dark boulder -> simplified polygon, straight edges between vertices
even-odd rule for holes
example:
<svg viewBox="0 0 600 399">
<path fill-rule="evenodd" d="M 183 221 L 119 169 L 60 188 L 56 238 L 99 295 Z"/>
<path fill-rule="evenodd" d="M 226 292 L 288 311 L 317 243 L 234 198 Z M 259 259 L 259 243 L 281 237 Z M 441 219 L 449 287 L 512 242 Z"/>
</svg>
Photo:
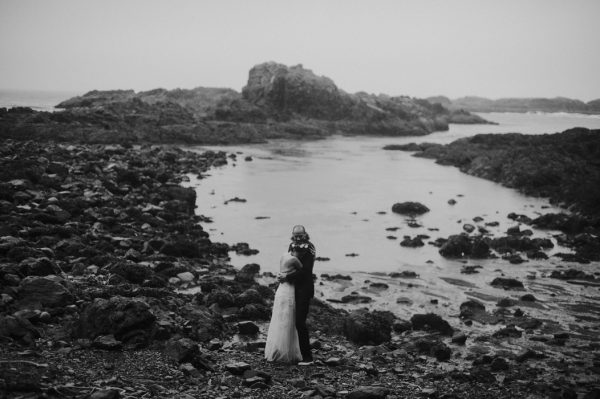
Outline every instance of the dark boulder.
<svg viewBox="0 0 600 399">
<path fill-rule="evenodd" d="M 119 275 L 128 281 L 135 284 L 140 284 L 151 277 L 153 273 L 151 269 L 147 266 L 139 264 L 134 262 L 128 261 L 121 261 L 109 267 L 108 270 L 112 273 Z"/>
<path fill-rule="evenodd" d="M 211 311 L 204 306 L 199 306 L 192 303 L 187 303 L 179 309 L 180 314 L 188 322 L 187 325 L 189 329 L 189 336 L 193 339 L 200 342 L 207 342 L 216 338 L 221 338 L 225 329 L 225 323 L 221 315 Z"/>
<path fill-rule="evenodd" d="M 351 293 L 353 294 L 343 296 L 341 299 L 342 304 L 343 303 L 360 303 L 360 304 L 364 303 L 368 303 L 372 301 L 372 298 L 367 296 L 360 295 L 356 293 Z"/>
<path fill-rule="evenodd" d="M 445 361 L 450 359 L 451 355 L 451 350 L 448 346 L 438 339 L 434 338 L 420 338 L 415 341 L 415 346 L 420 353 L 424 353 L 434 357 L 440 361 Z"/>
<path fill-rule="evenodd" d="M 27 344 L 33 344 L 35 339 L 41 337 L 39 332 L 26 318 L 15 316 L 0 316 L 0 337 L 4 337 L 17 340 Z"/>
<path fill-rule="evenodd" d="M 523 283 L 515 279 L 511 278 L 507 278 L 497 277 L 489 284 L 495 287 L 500 287 L 506 289 L 524 289 L 524 287 Z"/>
<path fill-rule="evenodd" d="M 122 349 L 122 342 L 115 339 L 115 337 L 111 334 L 107 335 L 101 335 L 97 337 L 93 340 L 92 345 L 95 348 L 106 350 L 118 350 Z"/>
<path fill-rule="evenodd" d="M 75 325 L 74 333 L 77 337 L 93 339 L 100 335 L 106 335 L 113 334 L 118 341 L 133 343 L 136 346 L 142 346 L 147 344 L 153 332 L 155 325 L 155 317 L 147 303 L 141 300 L 115 296 L 108 299 L 96 298 L 93 302 L 85 307 L 81 313 L 79 321 Z"/>
<path fill-rule="evenodd" d="M 490 364 L 490 367 L 491 371 L 505 371 L 509 369 L 509 365 L 507 360 L 501 357 L 495 357 Z"/>
<path fill-rule="evenodd" d="M 236 303 L 235 297 L 229 291 L 222 289 L 212 290 L 206 297 L 205 300 L 206 305 L 209 306 L 215 303 L 219 305 L 222 308 L 233 307 Z"/>
<path fill-rule="evenodd" d="M 460 305 L 460 317 L 465 319 L 471 318 L 478 313 L 485 312 L 485 305 L 478 301 L 471 299 L 464 302 Z"/>
<path fill-rule="evenodd" d="M 250 321 L 243 321 L 236 324 L 239 333 L 243 335 L 254 335 L 258 333 L 259 331 L 259 327 L 254 323 Z"/>
<path fill-rule="evenodd" d="M 414 216 L 415 215 L 420 215 L 428 212 L 431 210 L 423 204 L 416 202 L 404 202 L 402 203 L 395 203 L 392 207 L 392 212 L 404 215 Z"/>
<path fill-rule="evenodd" d="M 577 234 L 583 232 L 590 223 L 586 218 L 578 215 L 570 215 L 562 213 L 556 214 L 550 213 L 539 216 L 531 221 L 532 225 L 540 229 L 560 230 L 565 233 L 572 234 Z"/>
<path fill-rule="evenodd" d="M 395 320 L 392 327 L 395 332 L 400 333 L 412 330 L 412 324 L 410 321 L 404 320 Z"/>
<path fill-rule="evenodd" d="M 464 345 L 467 339 L 467 335 L 463 332 L 458 332 L 454 334 L 451 339 L 451 342 L 456 344 L 459 345 Z"/>
<path fill-rule="evenodd" d="M 265 303 L 264 299 L 258 291 L 254 289 L 248 289 L 243 292 L 235 297 L 235 305 L 241 308 L 249 304 L 259 304 L 264 305 Z"/>
<path fill-rule="evenodd" d="M 388 342 L 391 338 L 392 324 L 394 320 L 394 316 L 389 312 L 375 311 L 371 312 L 366 309 L 358 309 L 346 316 L 344 320 L 344 335 L 351 341 L 358 344 L 371 344 L 378 345 L 384 342 Z"/>
<path fill-rule="evenodd" d="M 245 320 L 259 320 L 268 321 L 271 316 L 271 312 L 270 308 L 262 304 L 252 303 L 241 307 L 237 313 L 238 319 Z"/>
<path fill-rule="evenodd" d="M 58 275 L 61 273 L 61 269 L 56 265 L 57 264 L 46 257 L 39 258 L 28 258 L 19 263 L 19 271 L 21 275 L 26 276 L 37 276 Z"/>
<path fill-rule="evenodd" d="M 175 200 L 180 201 L 187 205 L 187 209 L 184 210 L 188 213 L 193 212 L 196 202 L 196 191 L 192 188 L 187 188 L 177 185 L 168 185 L 163 187 L 159 190 L 159 194 L 164 198 L 170 200 Z"/>
<path fill-rule="evenodd" d="M 516 329 L 517 328 L 513 325 L 509 325 L 509 326 L 500 329 L 493 333 L 493 337 L 498 338 L 519 338 L 523 335 L 521 331 Z"/>
<path fill-rule="evenodd" d="M 201 353 L 198 344 L 192 340 L 188 338 L 181 338 L 179 339 L 171 339 L 166 343 L 165 348 L 165 354 L 175 361 L 179 363 L 189 362 Z"/>
<path fill-rule="evenodd" d="M 384 399 L 388 396 L 389 392 L 388 388 L 376 386 L 362 386 L 353 390 L 347 395 L 347 399 Z"/>
<path fill-rule="evenodd" d="M 462 234 L 449 236 L 446 242 L 442 244 L 439 253 L 443 256 L 449 258 L 461 258 L 465 257 L 482 258 L 487 258 L 490 254 L 489 246 L 486 241 L 479 237 L 471 237 L 464 233 L 460 233 Z"/>
<path fill-rule="evenodd" d="M 253 263 L 251 264 L 247 264 L 238 271 L 235 276 L 235 281 L 246 284 L 253 284 L 255 276 L 260 272 L 260 265 Z"/>
<path fill-rule="evenodd" d="M 475 231 L 475 226 L 471 224 L 464 224 L 463 226 L 463 230 L 468 233 L 473 233 L 471 232 Z"/>
<path fill-rule="evenodd" d="M 417 278 L 418 276 L 418 274 L 416 272 L 412 271 L 404 271 L 400 272 L 393 272 L 389 273 L 389 277 L 396 278 Z"/>
<path fill-rule="evenodd" d="M 431 313 L 426 314 L 416 314 L 411 317 L 411 322 L 414 330 L 436 331 L 444 335 L 451 336 L 454 331 L 447 321 L 443 319 L 438 315 Z"/>
<path fill-rule="evenodd" d="M 66 282 L 62 279 L 53 275 L 40 277 L 36 276 L 29 276 L 22 280 L 19 289 L 18 295 L 20 306 L 31 306 L 40 305 L 46 307 L 63 307 L 73 303 L 75 298 L 66 286 Z"/>
<path fill-rule="evenodd" d="M 165 354 L 177 362 L 189 364 L 195 369 L 200 369 L 213 371 L 213 367 L 208 360 L 204 358 L 197 343 L 188 338 L 180 338 L 178 339 L 172 339 L 167 342 L 165 346 Z"/>
<path fill-rule="evenodd" d="M 400 246 L 407 247 L 415 248 L 417 247 L 421 247 L 425 245 L 419 236 L 412 238 L 409 236 L 404 236 L 404 239 L 400 242 Z"/>
</svg>

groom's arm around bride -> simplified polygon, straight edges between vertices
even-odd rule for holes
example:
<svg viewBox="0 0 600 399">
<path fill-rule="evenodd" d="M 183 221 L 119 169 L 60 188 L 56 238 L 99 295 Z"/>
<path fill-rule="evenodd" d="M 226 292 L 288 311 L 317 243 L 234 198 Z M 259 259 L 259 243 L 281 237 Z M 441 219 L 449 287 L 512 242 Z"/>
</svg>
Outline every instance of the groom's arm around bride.
<svg viewBox="0 0 600 399">
<path fill-rule="evenodd" d="M 295 290 L 296 316 L 296 327 L 298 334 L 300 348 L 304 362 L 308 362 L 312 361 L 312 355 L 310 347 L 308 329 L 306 324 L 306 320 L 309 310 L 310 301 L 314 294 L 313 270 L 316 252 L 314 245 L 309 240 L 308 235 L 302 226 L 295 226 L 293 230 L 292 242 L 289 247 L 289 250 L 295 250 L 298 254 L 298 258 L 302 264 L 302 269 L 294 271 L 286 276 L 285 280 L 294 284 Z"/>
</svg>

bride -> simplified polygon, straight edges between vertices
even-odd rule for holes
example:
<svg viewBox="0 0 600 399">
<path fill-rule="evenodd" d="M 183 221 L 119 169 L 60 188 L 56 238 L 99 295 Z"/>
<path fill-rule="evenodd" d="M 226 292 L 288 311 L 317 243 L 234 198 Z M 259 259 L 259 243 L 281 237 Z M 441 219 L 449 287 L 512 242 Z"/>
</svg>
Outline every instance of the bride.
<svg viewBox="0 0 600 399">
<path fill-rule="evenodd" d="M 281 282 L 275 295 L 271 320 L 268 330 L 265 352 L 265 358 L 269 361 L 273 361 L 291 363 L 296 363 L 302 360 L 302 355 L 300 351 L 298 336 L 295 324 L 295 288 L 293 284 L 288 282 Z M 298 254 L 294 249 L 289 253 L 285 253 L 282 257 L 280 263 L 280 273 L 286 274 L 302 268 L 302 263 L 297 259 Z"/>
</svg>

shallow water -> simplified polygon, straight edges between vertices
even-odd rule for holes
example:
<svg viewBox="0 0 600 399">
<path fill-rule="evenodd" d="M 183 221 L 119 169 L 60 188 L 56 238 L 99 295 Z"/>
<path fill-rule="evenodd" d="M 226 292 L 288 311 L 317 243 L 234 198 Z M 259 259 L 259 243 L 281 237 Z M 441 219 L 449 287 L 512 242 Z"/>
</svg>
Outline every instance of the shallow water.
<svg viewBox="0 0 600 399">
<path fill-rule="evenodd" d="M 330 258 L 330 262 L 318 263 L 318 270 L 339 272 L 358 271 L 390 272 L 411 268 L 424 268 L 428 259 L 438 265 L 455 264 L 442 258 L 435 247 L 429 245 L 418 249 L 400 247 L 399 242 L 404 235 L 427 234 L 433 239 L 461 232 L 464 222 L 483 226 L 486 222 L 497 221 L 500 227 L 485 227 L 495 234 L 500 234 L 515 223 L 505 217 L 510 212 L 524 213 L 532 218 L 541 213 L 561 211 L 543 199 L 527 197 L 497 184 L 461 173 L 457 168 L 437 165 L 431 160 L 416 158 L 405 152 L 382 150 L 383 145 L 416 141 L 449 142 L 457 138 L 484 132 L 512 132 L 517 130 L 536 135 L 551 130 L 563 130 L 571 126 L 600 127 L 600 117 L 583 115 L 525 114 L 480 114 L 485 118 L 495 121 L 500 125 L 451 125 L 450 130 L 422 137 L 384 138 L 335 136 L 325 140 L 308 142 L 274 141 L 268 144 L 227 147 L 194 147 L 198 152 L 207 148 L 239 153 L 238 162 L 211 171 L 211 178 L 190 181 L 198 192 L 198 212 L 215 219 L 210 226 L 212 239 L 229 243 L 246 242 L 261 252 L 253 257 L 238 257 L 232 254 L 232 263 L 237 266 L 252 262 L 259 263 L 263 271 L 277 271 L 279 255 L 286 250 L 292 225 L 303 224 L 307 228 L 320 256 Z M 430 212 L 416 219 L 422 228 L 409 228 L 404 217 L 390 212 L 394 202 L 418 201 L 430 208 Z M 236 196 L 248 200 L 244 203 L 223 203 Z M 553 232 L 535 232 L 537 236 L 550 236 Z M 480 224 L 471 220 L 478 216 L 484 219 Z M 253 162 L 244 161 L 244 156 L 253 156 Z M 448 205 L 448 199 L 456 199 L 456 205 Z M 399 227 L 394 233 L 385 229 Z M 344 256 L 351 253 L 359 254 L 354 257 Z M 397 240 L 385 238 L 391 235 Z"/>
<path fill-rule="evenodd" d="M 535 310 L 537 316 L 553 318 L 556 313 L 552 290 L 536 283 L 541 281 L 558 286 L 562 291 L 560 308 L 564 310 L 566 304 L 578 302 L 582 293 L 597 298 L 598 288 L 583 287 L 543 278 L 548 271 L 562 265 L 590 271 L 599 265 L 566 264 L 555 258 L 545 261 L 532 261 L 517 265 L 498 259 L 466 262 L 481 265 L 480 273 L 466 276 L 459 272 L 465 262 L 441 258 L 436 247 L 428 244 L 420 248 L 406 248 L 398 245 L 404 235 L 427 234 L 426 242 L 461 232 L 464 223 L 486 227 L 494 236 L 502 236 L 508 227 L 519 224 L 507 218 L 510 211 L 534 217 L 543 213 L 560 211 L 545 199 L 527 197 L 495 183 L 461 173 L 457 168 L 437 165 L 431 160 L 416 158 L 406 152 L 382 150 L 383 145 L 416 141 L 447 142 L 477 133 L 522 131 L 531 134 L 560 131 L 573 126 L 600 127 L 600 118 L 587 116 L 536 114 L 480 114 L 501 125 L 452 125 L 450 130 L 423 137 L 395 138 L 349 137 L 335 136 L 318 142 L 274 141 L 268 144 L 227 147 L 191 147 L 198 151 L 209 149 L 238 153 L 238 161 L 210 171 L 210 177 L 199 180 L 192 176 L 189 183 L 198 193 L 197 212 L 214 219 L 213 224 L 204 224 L 213 241 L 230 243 L 246 242 L 260 253 L 254 256 L 238 256 L 231 252 L 231 264 L 240 267 L 247 263 L 259 263 L 262 271 L 277 272 L 280 255 L 287 249 L 292 225 L 305 225 L 317 250 L 317 256 L 331 258 L 315 264 L 315 274 L 330 273 L 352 274 L 352 282 L 328 283 L 317 287 L 317 295 L 327 299 L 337 299 L 353 290 L 373 297 L 375 306 L 391 310 L 400 315 L 410 315 L 417 310 L 443 308 L 437 313 L 458 314 L 458 304 L 471 295 L 495 297 L 511 296 L 518 298 L 522 293 L 509 293 L 489 286 L 489 282 L 500 275 L 517 278 L 525 283 L 528 290 L 550 304 Z M 406 218 L 391 212 L 392 204 L 405 201 L 419 201 L 431 211 L 415 219 L 422 227 L 408 227 Z M 389 279 L 385 273 L 410 270 L 420 274 L 416 280 Z M 390 288 L 384 291 L 369 288 L 369 282 L 384 281 Z M 552 238 L 557 232 L 533 230 L 535 236 Z M 396 304 L 397 297 L 409 297 L 411 304 Z M 566 248 L 556 247 L 547 254 L 569 252 Z M 235 197 L 244 198 L 247 202 L 224 202 Z M 499 227 L 487 227 L 484 223 L 498 221 Z M 456 205 L 448 205 L 448 199 L 456 199 Z M 474 217 L 483 217 L 483 222 L 473 222 Z M 244 161 L 245 156 L 251 156 L 253 161 Z M 430 299 L 438 299 L 438 304 L 432 304 Z M 569 315 L 564 322 L 574 321 Z"/>
</svg>

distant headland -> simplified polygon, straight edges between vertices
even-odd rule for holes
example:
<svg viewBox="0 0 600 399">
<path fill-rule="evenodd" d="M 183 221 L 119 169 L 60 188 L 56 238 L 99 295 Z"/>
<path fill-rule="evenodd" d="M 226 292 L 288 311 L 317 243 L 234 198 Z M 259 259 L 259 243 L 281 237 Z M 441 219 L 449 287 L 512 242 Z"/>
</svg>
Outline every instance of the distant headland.
<svg viewBox="0 0 600 399">
<path fill-rule="evenodd" d="M 563 97 L 549 98 L 503 98 L 495 100 L 476 96 L 470 96 L 453 99 L 443 96 L 428 97 L 427 100 L 433 104 L 439 104 L 450 110 L 464 110 L 470 112 L 517 112 L 521 113 L 530 112 L 544 112 L 553 113 L 557 112 L 591 114 L 600 114 L 600 99 L 593 100 L 586 103 L 582 101 Z"/>
<path fill-rule="evenodd" d="M 91 91 L 82 96 L 74 97 L 57 105 L 62 111 L 51 113 L 34 111 L 28 108 L 0 109 L 0 138 L 72 141 L 92 143 L 148 142 L 154 143 L 223 144 L 261 142 L 272 138 L 311 139 L 321 138 L 334 134 L 394 136 L 424 135 L 437 131 L 447 130 L 449 123 L 489 123 L 480 117 L 463 110 L 449 109 L 439 104 L 433 104 L 426 100 L 402 96 L 373 95 L 362 92 L 350 94 L 337 87 L 331 78 L 319 76 L 300 65 L 290 67 L 273 62 L 267 62 L 253 67 L 249 72 L 248 82 L 241 93 L 229 88 L 157 89 L 137 93 L 132 90 Z"/>
</svg>

